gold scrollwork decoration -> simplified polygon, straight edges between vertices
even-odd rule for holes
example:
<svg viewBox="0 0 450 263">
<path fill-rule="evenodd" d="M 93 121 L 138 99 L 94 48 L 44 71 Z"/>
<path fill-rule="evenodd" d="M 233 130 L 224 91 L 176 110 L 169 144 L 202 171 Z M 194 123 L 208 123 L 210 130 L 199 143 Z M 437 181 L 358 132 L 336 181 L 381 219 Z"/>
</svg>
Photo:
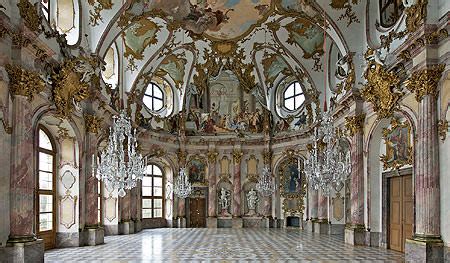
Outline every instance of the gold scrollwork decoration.
<svg viewBox="0 0 450 263">
<path fill-rule="evenodd" d="M 99 21 L 103 21 L 103 19 L 100 13 L 104 10 L 108 10 L 112 9 L 113 5 L 112 0 L 88 0 L 88 4 L 93 7 L 93 10 L 89 10 L 90 19 L 89 23 L 91 24 L 89 25 L 95 26 L 99 25 Z"/>
<path fill-rule="evenodd" d="M 263 157 L 264 163 L 265 165 L 270 166 L 273 154 L 273 152 L 272 151 L 268 149 L 264 149 L 263 153 Z"/>
<path fill-rule="evenodd" d="M 445 141 L 448 131 L 449 126 L 449 122 L 446 120 L 439 120 L 438 125 L 438 133 L 442 141 Z"/>
<path fill-rule="evenodd" d="M 363 131 L 366 114 L 358 114 L 360 115 L 350 116 L 345 118 L 346 123 L 345 124 L 346 129 L 350 136 L 354 136 L 356 134 L 360 132 L 362 133 Z"/>
<path fill-rule="evenodd" d="M 411 128 L 406 121 L 402 123 L 394 117 L 391 121 L 391 128 L 383 128 L 383 137 L 385 141 L 386 147 L 386 154 L 380 156 L 380 160 L 383 162 L 383 166 L 385 170 L 390 168 L 394 169 L 398 169 L 406 165 L 411 165 L 413 161 L 413 149 L 411 145 Z"/>
<path fill-rule="evenodd" d="M 243 152 L 239 150 L 233 150 L 233 159 L 235 163 L 236 164 L 240 163 L 243 155 Z"/>
<path fill-rule="evenodd" d="M 430 67 L 416 71 L 411 76 L 405 83 L 406 88 L 412 92 L 416 93 L 416 99 L 419 103 L 425 95 L 430 95 L 437 96 L 438 92 L 438 84 L 443 72 L 445 68 L 445 64 L 437 64 L 439 65 L 434 65 Z"/>
<path fill-rule="evenodd" d="M 186 164 L 186 161 L 187 155 L 186 151 L 179 150 L 177 153 L 178 163 L 179 161 L 180 166 L 182 166 Z"/>
<path fill-rule="evenodd" d="M 36 32 L 40 32 L 41 22 L 40 24 L 41 18 L 36 7 L 31 3 L 27 0 L 20 0 L 18 4 L 17 5 L 20 14 L 24 21 L 26 26 L 31 30 Z"/>
<path fill-rule="evenodd" d="M 17 65 L 7 64 L 5 67 L 7 73 L 9 77 L 9 88 L 12 94 L 17 95 L 26 96 L 31 101 L 36 93 L 37 94 L 45 89 L 45 83 L 44 81 L 37 72 L 27 70 Z"/>
<path fill-rule="evenodd" d="M 387 71 L 384 66 L 373 59 L 376 51 L 369 48 L 365 55 L 368 64 L 364 74 L 364 76 L 367 81 L 366 85 L 362 89 L 361 95 L 364 100 L 371 103 L 375 112 L 378 114 L 378 119 L 386 118 L 391 116 L 395 110 L 399 108 L 399 102 L 403 95 L 403 92 L 399 91 L 400 79 L 394 72 Z"/>
<path fill-rule="evenodd" d="M 331 0 L 330 6 L 334 9 L 345 9 L 345 13 L 341 14 L 338 19 L 338 20 L 347 19 L 347 27 L 351 25 L 353 22 L 358 23 L 360 23 L 360 21 L 357 17 L 355 12 L 354 12 L 352 8 L 354 4 L 355 5 L 358 4 L 359 0 Z"/>
<path fill-rule="evenodd" d="M 217 151 L 209 151 L 207 154 L 208 159 L 209 163 L 213 164 L 214 163 L 215 163 L 217 159 L 218 153 Z"/>
<path fill-rule="evenodd" d="M 86 114 L 84 116 L 85 121 L 86 131 L 92 133 L 98 133 L 99 129 L 100 129 L 101 125 L 103 119 L 100 117 L 94 115 Z"/>
</svg>

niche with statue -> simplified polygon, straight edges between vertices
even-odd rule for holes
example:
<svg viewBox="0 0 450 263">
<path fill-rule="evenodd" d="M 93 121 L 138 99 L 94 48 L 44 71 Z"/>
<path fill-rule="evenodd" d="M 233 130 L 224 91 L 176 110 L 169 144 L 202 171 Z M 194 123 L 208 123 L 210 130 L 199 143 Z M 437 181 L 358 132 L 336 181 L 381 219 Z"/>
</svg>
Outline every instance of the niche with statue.
<svg viewBox="0 0 450 263">
<path fill-rule="evenodd" d="M 218 184 L 217 187 L 217 201 L 218 217 L 231 217 L 231 213 L 232 195 L 233 191 L 232 190 L 232 186 L 231 182 L 227 180 L 221 179 Z"/>
</svg>

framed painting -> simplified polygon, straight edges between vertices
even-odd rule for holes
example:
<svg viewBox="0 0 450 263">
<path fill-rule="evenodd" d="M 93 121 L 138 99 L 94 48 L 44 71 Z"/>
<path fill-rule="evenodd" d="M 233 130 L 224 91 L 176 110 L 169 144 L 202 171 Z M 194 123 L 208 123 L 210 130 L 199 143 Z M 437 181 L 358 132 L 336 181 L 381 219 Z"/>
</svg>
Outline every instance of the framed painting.
<svg viewBox="0 0 450 263">
<path fill-rule="evenodd" d="M 391 127 L 383 129 L 383 137 L 385 141 L 386 149 L 386 154 L 379 156 L 384 165 L 384 169 L 398 169 L 406 165 L 412 164 L 413 156 L 411 142 L 411 128 L 407 122 L 401 122 L 397 119 L 391 119 Z"/>
<path fill-rule="evenodd" d="M 197 158 L 193 158 L 189 163 L 188 170 L 189 181 L 193 184 L 204 184 L 206 181 L 206 175 L 205 177 L 206 171 L 206 167 L 205 162 Z"/>
</svg>

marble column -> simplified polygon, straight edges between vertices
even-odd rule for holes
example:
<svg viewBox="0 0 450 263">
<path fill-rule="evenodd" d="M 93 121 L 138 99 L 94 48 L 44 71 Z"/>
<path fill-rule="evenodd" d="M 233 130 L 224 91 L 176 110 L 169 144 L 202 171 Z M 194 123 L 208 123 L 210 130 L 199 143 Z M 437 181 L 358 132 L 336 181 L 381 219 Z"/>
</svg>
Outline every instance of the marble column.
<svg viewBox="0 0 450 263">
<path fill-rule="evenodd" d="M 314 224 L 319 221 L 318 220 L 318 190 L 315 190 L 310 187 L 309 186 L 308 199 L 308 212 L 307 225 L 307 229 L 310 233 L 315 231 Z"/>
<path fill-rule="evenodd" d="M 413 73 L 406 85 L 408 89 L 416 93 L 416 98 L 419 103 L 417 134 L 417 143 L 415 149 L 415 178 L 414 182 L 415 188 L 415 231 L 412 239 L 406 241 L 405 249 L 406 261 L 411 262 L 443 262 L 444 258 L 443 242 L 440 235 L 440 202 L 439 163 L 438 108 L 437 98 L 438 88 L 438 84 L 445 66 L 446 65 L 436 65 Z"/>
<path fill-rule="evenodd" d="M 132 224 L 132 228 L 130 225 L 130 233 L 134 233 L 138 231 L 136 231 L 137 215 L 137 187 L 135 187 L 130 190 L 130 217 Z"/>
<path fill-rule="evenodd" d="M 208 173 L 209 171 L 208 178 L 208 211 L 207 228 L 217 228 L 217 207 L 216 209 L 217 201 L 216 199 L 217 195 L 217 187 L 216 164 L 218 152 L 214 151 L 210 151 L 208 154 Z"/>
<path fill-rule="evenodd" d="M 136 208 L 135 215 L 135 231 L 136 233 L 141 231 L 142 229 L 142 220 L 141 216 L 142 212 L 142 192 L 141 194 L 142 188 L 142 181 L 138 181 L 137 186 L 133 189 L 135 189 L 135 204 Z"/>
<path fill-rule="evenodd" d="M 86 183 L 85 189 L 86 199 L 86 211 L 84 231 L 86 244 L 92 246 L 104 243 L 104 231 L 98 221 L 98 181 L 93 171 L 93 156 L 97 157 L 97 145 L 98 143 L 97 134 L 100 124 L 99 118 L 93 115 L 86 114 L 84 117 L 86 129 L 85 144 L 85 150 L 83 158 L 84 162 Z"/>
<path fill-rule="evenodd" d="M 317 191 L 318 195 L 318 199 L 317 204 L 318 202 L 317 211 L 317 215 L 318 219 L 315 221 L 314 226 L 314 232 L 317 233 L 324 234 L 328 234 L 329 232 L 329 228 L 328 207 L 328 196 L 325 195 L 319 190 Z"/>
<path fill-rule="evenodd" d="M 177 205 L 178 203 L 177 210 L 178 217 L 177 220 L 177 224 L 178 228 L 186 228 L 187 226 L 186 213 L 186 199 L 177 197 L 178 200 Z M 177 154 L 180 169 L 181 168 L 186 167 L 186 159 L 187 155 L 186 150 L 182 148 L 185 146 L 185 136 L 183 135 L 179 135 L 181 136 L 180 141 L 180 149 Z M 176 177 L 178 176 L 178 172 L 177 171 L 177 175 L 174 176 L 174 181 L 176 181 Z"/>
<path fill-rule="evenodd" d="M 233 228 L 240 228 L 243 226 L 243 222 L 241 216 L 241 164 L 241 160 L 243 155 L 242 151 L 238 150 L 234 150 L 233 155 L 234 164 L 233 179 L 233 203 L 232 201 L 233 207 L 232 213 L 233 219 Z"/>
<path fill-rule="evenodd" d="M 132 233 L 131 229 L 133 226 L 131 222 L 131 192 L 130 190 L 126 190 L 126 195 L 123 197 L 119 197 L 120 220 L 119 225 L 119 233 L 127 235 Z"/>
<path fill-rule="evenodd" d="M 32 99 L 34 94 L 42 90 L 44 85 L 38 76 L 25 70 L 17 66 L 6 65 L 6 70 L 10 78 L 9 88 L 12 95 L 12 123 L 11 146 L 10 183 L 10 232 L 7 244 L 1 259 L 7 262 L 17 262 L 22 261 L 26 258 L 34 262 L 44 262 L 44 243 L 42 239 L 37 239 L 35 229 L 35 192 L 36 182 L 33 165 L 33 146 L 34 136 Z M 22 83 L 26 79 L 30 83 Z M 30 82 L 34 75 L 35 80 Z M 27 77 L 23 77 L 26 73 Z"/>
<path fill-rule="evenodd" d="M 352 164 L 351 179 L 350 208 L 351 212 L 351 224 L 347 225 L 345 231 L 345 242 L 354 245 L 367 245 L 367 233 L 364 224 L 364 174 L 363 143 L 364 137 L 363 130 L 365 118 L 365 114 L 360 114 L 354 116 L 346 117 L 346 127 L 351 137 L 351 166 Z"/>
</svg>

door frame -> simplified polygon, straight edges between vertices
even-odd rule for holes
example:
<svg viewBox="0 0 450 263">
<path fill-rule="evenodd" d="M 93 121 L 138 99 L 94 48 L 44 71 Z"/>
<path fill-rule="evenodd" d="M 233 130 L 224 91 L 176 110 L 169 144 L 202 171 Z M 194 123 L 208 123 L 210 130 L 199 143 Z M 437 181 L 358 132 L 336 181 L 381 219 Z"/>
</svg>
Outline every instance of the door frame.
<svg viewBox="0 0 450 263">
<path fill-rule="evenodd" d="M 410 175 L 412 176 L 412 197 L 415 202 L 415 176 L 413 172 L 413 168 L 411 167 L 385 172 L 382 173 L 382 224 L 381 243 L 381 247 L 389 249 L 390 214 L 390 193 L 389 189 L 390 186 L 389 179 L 393 177 L 405 176 Z M 413 221 L 415 223 L 415 213 L 412 215 L 414 216 Z M 415 225 L 413 222 L 413 231 L 415 230 Z M 414 204 L 414 210 L 415 208 L 415 203 Z"/>
<path fill-rule="evenodd" d="M 199 198 L 205 198 L 205 219 L 206 221 L 208 217 L 209 199 L 208 197 L 209 187 L 194 187 L 194 190 L 193 190 L 191 195 L 187 198 L 186 197 L 185 208 L 186 226 L 190 227 L 190 199 Z"/>
</svg>

